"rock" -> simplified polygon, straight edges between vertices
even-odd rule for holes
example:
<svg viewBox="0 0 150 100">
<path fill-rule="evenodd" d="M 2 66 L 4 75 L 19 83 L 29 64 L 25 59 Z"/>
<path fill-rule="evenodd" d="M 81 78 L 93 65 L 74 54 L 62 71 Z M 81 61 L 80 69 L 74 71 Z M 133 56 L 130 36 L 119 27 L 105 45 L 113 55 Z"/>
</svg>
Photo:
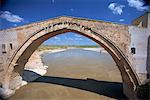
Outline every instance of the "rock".
<svg viewBox="0 0 150 100">
<path fill-rule="evenodd" d="M 45 74 L 46 74 L 48 66 L 45 66 L 42 62 L 40 55 L 37 51 L 35 51 L 30 58 L 25 66 L 25 70 L 23 76 L 23 77 L 25 80 L 26 81 L 32 81 Z"/>
<path fill-rule="evenodd" d="M 6 99 L 14 94 L 15 94 L 15 90 L 7 89 L 0 88 L 0 94 L 1 98 Z"/>
<path fill-rule="evenodd" d="M 43 68 L 43 69 L 47 70 L 48 66 L 44 65 Z"/>
<path fill-rule="evenodd" d="M 15 89 L 19 89 L 22 85 L 22 77 L 21 76 L 18 76 L 14 77 L 10 82 L 10 86 L 9 84 L 10 89 L 15 90 Z"/>
<path fill-rule="evenodd" d="M 22 86 L 27 85 L 29 83 L 26 81 L 22 81 Z"/>
</svg>

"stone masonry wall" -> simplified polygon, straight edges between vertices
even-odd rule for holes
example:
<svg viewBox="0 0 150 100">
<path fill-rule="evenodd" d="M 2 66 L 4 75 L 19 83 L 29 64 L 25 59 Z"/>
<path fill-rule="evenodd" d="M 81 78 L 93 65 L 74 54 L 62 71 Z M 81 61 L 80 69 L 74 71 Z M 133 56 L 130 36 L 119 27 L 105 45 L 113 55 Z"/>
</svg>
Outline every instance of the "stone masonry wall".
<svg viewBox="0 0 150 100">
<path fill-rule="evenodd" d="M 135 63 L 135 67 L 136 65 L 135 69 L 138 74 L 139 77 L 141 81 L 144 81 L 147 77 L 147 67 L 146 69 L 147 65 L 147 52 L 148 42 L 148 38 L 150 35 L 150 29 L 144 28 L 138 28 L 134 26 L 129 26 L 129 31 L 131 35 L 131 41 L 130 48 L 135 47 L 136 51 L 136 54 L 133 54 L 133 59 Z"/>
</svg>

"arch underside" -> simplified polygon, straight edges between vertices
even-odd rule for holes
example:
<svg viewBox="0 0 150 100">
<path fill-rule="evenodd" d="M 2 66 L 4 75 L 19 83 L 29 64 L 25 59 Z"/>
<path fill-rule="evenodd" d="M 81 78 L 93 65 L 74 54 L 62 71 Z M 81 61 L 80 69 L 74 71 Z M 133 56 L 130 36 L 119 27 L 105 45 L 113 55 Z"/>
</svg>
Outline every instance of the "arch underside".
<svg viewBox="0 0 150 100">
<path fill-rule="evenodd" d="M 66 25 L 66 26 L 63 27 L 61 26 L 55 28 L 54 25 L 52 29 L 50 26 L 49 26 L 42 29 L 36 33 L 34 34 L 25 41 L 23 45 L 18 49 L 12 58 L 12 59 L 8 66 L 8 73 L 15 72 L 21 73 L 24 69 L 25 64 L 29 61 L 28 60 L 35 50 L 45 41 L 50 38 L 54 36 L 68 32 L 74 32 L 78 34 L 82 35 L 88 38 L 89 38 L 94 41 L 100 45 L 111 55 L 119 69 L 122 77 L 123 82 L 132 90 L 134 91 L 136 88 L 140 83 L 135 72 L 133 71 L 132 66 L 127 58 L 115 43 L 110 40 L 106 37 L 92 30 L 90 29 L 92 28 L 84 28 L 84 26 L 80 27 L 82 26 L 77 25 L 77 27 L 74 27 Z M 11 68 L 12 67 L 14 68 Z"/>
</svg>

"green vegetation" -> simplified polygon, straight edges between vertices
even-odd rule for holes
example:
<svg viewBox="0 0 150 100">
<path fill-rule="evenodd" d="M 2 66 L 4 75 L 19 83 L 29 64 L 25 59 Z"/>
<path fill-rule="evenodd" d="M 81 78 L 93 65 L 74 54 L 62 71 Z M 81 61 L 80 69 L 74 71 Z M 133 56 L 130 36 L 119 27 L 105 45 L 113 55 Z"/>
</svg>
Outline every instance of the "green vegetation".
<svg viewBox="0 0 150 100">
<path fill-rule="evenodd" d="M 39 46 L 37 50 L 40 51 L 48 50 L 61 49 L 74 48 L 97 48 L 100 46 L 98 45 L 43 45 Z"/>
</svg>

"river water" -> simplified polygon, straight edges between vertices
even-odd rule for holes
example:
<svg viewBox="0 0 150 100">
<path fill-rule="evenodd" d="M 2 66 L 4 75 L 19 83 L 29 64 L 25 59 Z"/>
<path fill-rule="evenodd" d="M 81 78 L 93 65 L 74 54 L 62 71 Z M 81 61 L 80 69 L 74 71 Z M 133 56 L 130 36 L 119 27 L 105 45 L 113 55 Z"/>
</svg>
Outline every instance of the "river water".
<svg viewBox="0 0 150 100">
<path fill-rule="evenodd" d="M 55 53 L 47 53 L 43 54 L 42 59 L 45 65 L 49 66 L 48 68 L 48 72 L 43 76 L 25 86 L 21 87 L 20 89 L 16 91 L 16 94 L 12 96 L 9 100 L 101 100 L 120 99 L 125 98 L 122 91 L 122 81 L 120 73 L 115 63 L 109 54 L 104 52 L 99 52 L 80 49 L 70 49 L 68 50 Z"/>
</svg>

